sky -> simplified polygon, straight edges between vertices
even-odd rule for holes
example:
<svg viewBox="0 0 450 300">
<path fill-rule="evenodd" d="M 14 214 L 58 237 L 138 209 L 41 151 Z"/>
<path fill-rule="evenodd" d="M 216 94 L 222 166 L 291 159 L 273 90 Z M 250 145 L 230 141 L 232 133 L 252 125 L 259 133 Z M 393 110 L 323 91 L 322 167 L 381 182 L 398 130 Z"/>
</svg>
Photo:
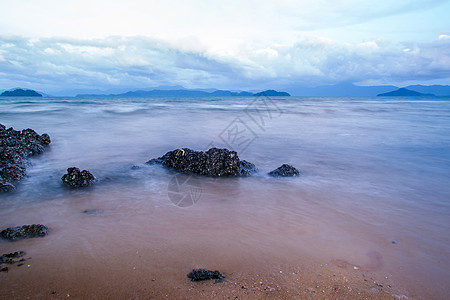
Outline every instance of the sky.
<svg viewBox="0 0 450 300">
<path fill-rule="evenodd" d="M 271 89 L 293 91 L 299 86 L 310 87 L 348 82 L 360 85 L 450 84 L 450 0 L 404 0 L 400 1 L 382 0 L 297 0 L 222 1 L 208 0 L 175 1 L 129 0 L 15 0 L 0 2 L 0 89 L 19 87 L 29 88 L 56 95 L 73 95 L 79 92 L 120 92 L 164 86 L 182 86 L 188 88 L 210 88 L 253 91 Z"/>
</svg>

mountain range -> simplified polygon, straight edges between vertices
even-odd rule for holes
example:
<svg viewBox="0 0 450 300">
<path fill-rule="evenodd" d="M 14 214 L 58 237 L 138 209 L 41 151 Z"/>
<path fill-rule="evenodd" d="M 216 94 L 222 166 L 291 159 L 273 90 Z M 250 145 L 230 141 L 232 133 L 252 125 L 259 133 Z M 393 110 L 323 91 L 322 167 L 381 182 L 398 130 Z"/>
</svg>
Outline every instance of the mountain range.
<svg viewBox="0 0 450 300">
<path fill-rule="evenodd" d="M 264 93 L 268 96 L 287 96 L 291 95 L 298 96 L 327 97 L 374 97 L 380 94 L 391 93 L 401 88 L 393 85 L 369 86 L 360 86 L 349 83 L 341 83 L 334 85 L 329 85 L 314 87 L 305 87 L 298 85 L 287 87 L 282 89 L 290 92 L 279 92 L 272 90 L 267 90 L 263 92 L 249 91 L 240 91 L 218 90 L 213 88 L 203 89 L 187 89 L 181 86 L 162 86 L 134 91 L 122 92 L 124 91 L 112 91 L 103 92 L 99 90 L 79 90 L 78 94 L 71 92 L 61 92 L 54 96 L 70 96 L 85 97 L 89 96 L 98 97 L 203 97 L 207 96 L 230 97 L 238 96 L 245 97 L 258 96 Z M 450 96 L 450 85 L 411 85 L 403 88 L 423 94 L 431 94 L 439 97 L 446 96 Z M 38 93 L 46 97 L 51 96 L 38 90 Z M 13 91 L 20 88 L 15 88 L 8 91 Z"/>
<path fill-rule="evenodd" d="M 244 91 L 234 92 L 226 90 L 218 90 L 210 91 L 200 90 L 178 89 L 174 90 L 158 89 L 152 90 L 144 90 L 130 91 L 125 93 L 104 95 L 105 94 L 79 94 L 75 97 L 208 97 L 236 97 L 267 96 L 290 96 L 290 94 L 286 92 L 280 92 L 273 90 L 268 90 L 257 93 L 253 93 Z"/>
</svg>

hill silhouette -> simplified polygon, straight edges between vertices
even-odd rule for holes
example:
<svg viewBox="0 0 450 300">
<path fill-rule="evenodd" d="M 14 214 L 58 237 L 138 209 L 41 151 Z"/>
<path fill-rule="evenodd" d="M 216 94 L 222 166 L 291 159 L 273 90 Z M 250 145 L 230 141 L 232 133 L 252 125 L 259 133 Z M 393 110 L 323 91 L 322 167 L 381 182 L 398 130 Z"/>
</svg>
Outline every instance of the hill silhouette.
<svg viewBox="0 0 450 300">
<path fill-rule="evenodd" d="M 16 90 L 4 91 L 4 92 L 0 94 L 0 96 L 5 97 L 42 97 L 42 94 L 40 94 L 33 90 L 27 89 L 14 89 Z"/>
<path fill-rule="evenodd" d="M 402 88 L 389 92 L 376 95 L 379 96 L 436 96 L 433 94 L 429 94 L 421 93 L 416 91 L 410 90 L 406 88 Z"/>
</svg>

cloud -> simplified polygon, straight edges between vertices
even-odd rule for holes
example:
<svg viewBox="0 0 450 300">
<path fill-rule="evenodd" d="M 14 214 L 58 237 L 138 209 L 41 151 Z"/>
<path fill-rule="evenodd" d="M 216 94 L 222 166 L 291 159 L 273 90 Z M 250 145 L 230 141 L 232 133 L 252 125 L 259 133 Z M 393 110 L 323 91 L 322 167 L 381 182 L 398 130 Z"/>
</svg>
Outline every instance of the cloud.
<svg viewBox="0 0 450 300">
<path fill-rule="evenodd" d="M 208 85 L 212 77 L 218 79 L 230 72 L 229 66 L 207 57 L 200 52 L 182 51 L 163 42 L 148 38 L 136 37 L 131 38 L 111 37 L 103 39 L 91 40 L 60 39 L 52 38 L 36 40 L 16 37 L 14 38 L 2 38 L 0 44 L 0 70 L 0 83 L 16 82 L 16 85 L 34 85 L 46 89 L 56 90 L 58 85 L 61 89 L 65 87 L 90 88 L 127 87 L 135 88 L 153 86 L 170 82 L 191 85 L 192 81 L 200 85 Z"/>
<path fill-rule="evenodd" d="M 323 38 L 307 38 L 299 39 L 291 44 L 258 44 L 246 43 L 225 52 L 219 51 L 191 42 L 182 41 L 169 43 L 161 40 L 145 37 L 113 37 L 97 39 L 42 38 L 38 39 L 19 37 L 0 37 L 0 84 L 3 89 L 19 86 L 38 89 L 50 93 L 61 93 L 61 91 L 89 89 L 134 89 L 152 87 L 160 85 L 182 85 L 189 88 L 208 87 L 239 89 L 281 88 L 296 85 L 315 85 L 336 83 L 342 81 L 400 83 L 404 81 L 420 80 L 427 81 L 450 78 L 450 39 L 441 37 L 430 43 L 397 45 L 383 40 L 374 40 L 361 43 L 342 43 Z"/>
</svg>

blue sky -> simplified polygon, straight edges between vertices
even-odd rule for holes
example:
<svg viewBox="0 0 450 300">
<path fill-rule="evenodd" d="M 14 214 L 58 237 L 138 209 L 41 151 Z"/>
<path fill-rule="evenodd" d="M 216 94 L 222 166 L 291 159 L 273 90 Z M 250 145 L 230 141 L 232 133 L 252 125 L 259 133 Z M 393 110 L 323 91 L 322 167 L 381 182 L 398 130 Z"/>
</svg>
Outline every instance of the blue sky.
<svg viewBox="0 0 450 300">
<path fill-rule="evenodd" d="M 450 1 L 433 0 L 377 1 L 358 0 L 244 1 L 194 1 L 94 0 L 15 0 L 0 3 L 0 88 L 25 87 L 55 94 L 70 94 L 87 90 L 122 91 L 166 85 L 181 85 L 187 88 L 210 88 L 252 90 L 271 88 L 289 90 L 296 86 L 314 86 L 347 82 L 363 85 L 394 84 L 400 86 L 411 84 L 450 84 Z"/>
</svg>

